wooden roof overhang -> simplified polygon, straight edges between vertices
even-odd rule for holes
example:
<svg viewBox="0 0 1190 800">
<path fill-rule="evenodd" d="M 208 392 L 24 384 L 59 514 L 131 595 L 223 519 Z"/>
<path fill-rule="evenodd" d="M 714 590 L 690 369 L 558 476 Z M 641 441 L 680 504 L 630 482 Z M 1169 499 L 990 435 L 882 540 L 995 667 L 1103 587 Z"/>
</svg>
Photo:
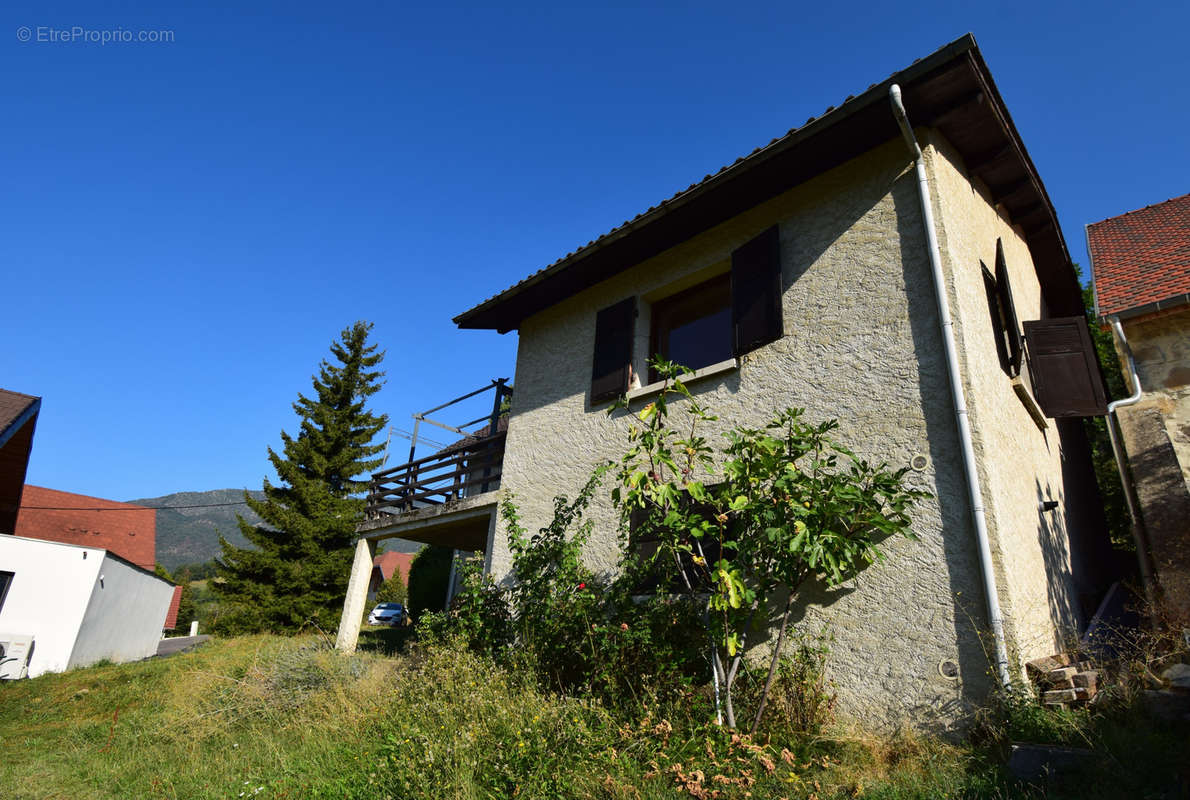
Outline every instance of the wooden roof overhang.
<svg viewBox="0 0 1190 800">
<path fill-rule="evenodd" d="M 1082 314 L 1081 292 L 1055 210 L 994 83 L 972 35 L 968 34 L 796 129 L 757 150 L 455 318 L 460 329 L 516 330 L 524 319 L 637 264 L 900 135 L 887 96 L 893 82 L 900 85 L 911 124 L 937 128 L 964 158 L 969 175 L 988 185 L 992 197 L 1024 231 L 1051 316 Z"/>
<path fill-rule="evenodd" d="M 0 389 L 0 533 L 12 534 L 15 530 L 17 514 L 19 510 L 35 428 L 41 402 L 39 398 Z"/>
</svg>

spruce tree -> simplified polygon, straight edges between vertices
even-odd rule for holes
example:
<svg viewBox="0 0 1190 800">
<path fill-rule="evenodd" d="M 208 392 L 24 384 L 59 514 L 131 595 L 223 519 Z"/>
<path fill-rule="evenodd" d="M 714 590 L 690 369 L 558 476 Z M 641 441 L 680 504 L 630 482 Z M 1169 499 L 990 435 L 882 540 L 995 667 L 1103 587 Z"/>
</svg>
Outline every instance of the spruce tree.
<svg viewBox="0 0 1190 800">
<path fill-rule="evenodd" d="M 299 395 L 293 407 L 301 422 L 296 439 L 282 430 L 280 455 L 270 447 L 267 454 L 282 484 L 274 487 L 266 477 L 261 501 L 245 493 L 245 502 L 265 523 L 257 526 L 238 519 L 240 530 L 254 547 L 237 548 L 221 537 L 222 555 L 217 561 L 218 580 L 211 582 L 224 601 L 218 627 L 226 632 L 297 630 L 308 622 L 326 629 L 336 624 L 343 604 L 353 556 L 356 524 L 361 519 L 365 502 L 360 496 L 368 481 L 356 479 L 379 467 L 382 445 L 371 444 L 377 433 L 387 424 L 387 416 L 373 414 L 365 408 L 365 400 L 380 389 L 383 372 L 375 369 L 385 354 L 366 341 L 372 324 L 356 321 L 330 348 L 336 364 L 324 359 L 313 379 L 313 396 Z"/>
</svg>

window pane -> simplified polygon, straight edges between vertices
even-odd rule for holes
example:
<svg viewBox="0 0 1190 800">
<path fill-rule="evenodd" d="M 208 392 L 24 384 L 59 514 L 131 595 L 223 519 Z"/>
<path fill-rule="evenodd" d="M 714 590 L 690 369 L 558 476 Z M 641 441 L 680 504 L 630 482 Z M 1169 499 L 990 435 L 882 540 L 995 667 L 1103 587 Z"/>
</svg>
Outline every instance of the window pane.
<svg viewBox="0 0 1190 800">
<path fill-rule="evenodd" d="M 3 609 L 5 599 L 10 585 L 14 576 L 14 573 L 9 571 L 0 571 L 0 610 Z"/>
<path fill-rule="evenodd" d="M 671 329 L 668 335 L 669 352 L 665 355 L 670 360 L 690 368 L 695 369 L 732 358 L 731 327 L 731 308 L 725 307 L 706 316 L 692 320 Z"/>
<path fill-rule="evenodd" d="M 654 304 L 651 352 L 690 369 L 696 369 L 729 359 L 733 356 L 730 275 L 724 274 Z M 658 380 L 658 376 L 651 370 L 650 381 Z"/>
</svg>

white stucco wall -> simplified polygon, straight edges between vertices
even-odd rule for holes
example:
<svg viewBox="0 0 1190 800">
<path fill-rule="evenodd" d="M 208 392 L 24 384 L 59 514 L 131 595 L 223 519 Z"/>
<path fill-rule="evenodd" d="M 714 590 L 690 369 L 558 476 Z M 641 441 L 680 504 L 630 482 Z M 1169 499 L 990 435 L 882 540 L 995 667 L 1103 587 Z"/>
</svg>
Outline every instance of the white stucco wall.
<svg viewBox="0 0 1190 800">
<path fill-rule="evenodd" d="M 651 296 L 681 285 L 684 277 L 729 261 L 731 251 L 775 223 L 780 225 L 785 337 L 750 354 L 738 370 L 708 378 L 690 387 L 723 421 L 704 430 L 712 441 L 730 424 L 761 424 L 784 406 L 804 406 L 810 420 L 840 419 L 839 438 L 863 457 L 902 466 L 921 453 L 929 465 L 910 479 L 936 496 L 913 511 L 918 541 L 891 541 L 887 561 L 863 573 L 853 590 L 829 597 L 810 592 L 811 602 L 798 610 L 798 626 L 815 633 L 827 624 L 835 640 L 829 663 L 844 711 L 873 724 L 896 724 L 911 714 L 925 725 L 930 717 L 951 720 L 974 698 L 981 699 L 988 686 L 988 664 L 974 632 L 985 625 L 971 530 L 915 183 L 905 147 L 898 140 L 827 173 L 526 320 L 521 327 L 504 476 L 506 490 L 513 492 L 530 531 L 547 522 L 556 493 L 573 494 L 597 462 L 618 457 L 625 449 L 624 422 L 608 420 L 604 406 L 590 408 L 588 398 L 596 311 L 630 295 Z M 596 528 L 585 558 L 595 567 L 610 568 L 617 559 L 616 515 L 604 493 L 590 509 Z M 491 562 L 497 578 L 507 573 L 511 562 L 502 528 L 494 538 Z M 959 664 L 960 680 L 954 683 L 938 674 L 942 660 Z"/>
<path fill-rule="evenodd" d="M 945 141 L 935 135 L 928 150 L 928 168 L 935 187 L 936 217 L 944 270 L 947 275 L 960 359 L 1005 622 L 1017 668 L 1025 661 L 1066 649 L 1083 624 L 1070 534 L 1074 525 L 1076 541 L 1103 534 L 1095 515 L 1076 521 L 1077 509 L 1087 503 L 1099 504 L 1091 475 L 1080 475 L 1076 467 L 1085 461 L 1080 422 L 1047 420 L 1045 430 L 1036 423 L 999 363 L 980 262 L 995 273 L 996 241 L 1001 240 L 1018 322 L 1046 318 L 1040 283 L 1023 233 L 991 202 L 986 186 L 968 179 L 961 159 Z M 1038 504 L 1049 499 L 1060 502 L 1057 510 L 1042 513 Z M 1022 361 L 1021 377 L 1028 382 L 1028 366 Z"/>
<path fill-rule="evenodd" d="M 173 593 L 173 585 L 151 573 L 136 567 L 107 553 L 104 557 L 101 570 L 94 584 L 70 661 L 69 667 L 84 666 L 105 659 L 117 662 L 143 659 L 155 655 Z"/>
<path fill-rule="evenodd" d="M 117 662 L 143 658 L 155 654 L 172 594 L 172 584 L 98 549 L 7 535 L 0 536 L 0 569 L 15 573 L 0 616 L 0 633 L 33 635 L 35 639 L 29 677 L 109 659 Z"/>
<path fill-rule="evenodd" d="M 0 616 L 0 633 L 33 635 L 35 639 L 29 674 L 31 678 L 48 671 L 61 671 L 67 669 L 94 583 L 103 563 L 106 551 L 0 534 L 0 569 L 15 573 Z"/>
</svg>

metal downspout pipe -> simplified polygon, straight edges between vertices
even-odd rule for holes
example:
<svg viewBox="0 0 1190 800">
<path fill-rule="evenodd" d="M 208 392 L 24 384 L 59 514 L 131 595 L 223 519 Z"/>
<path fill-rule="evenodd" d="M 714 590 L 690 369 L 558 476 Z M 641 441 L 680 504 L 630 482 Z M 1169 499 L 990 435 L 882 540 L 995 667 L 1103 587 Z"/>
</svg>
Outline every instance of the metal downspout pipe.
<svg viewBox="0 0 1190 800">
<path fill-rule="evenodd" d="M 1130 480 L 1123 450 L 1116 427 L 1118 422 L 1117 409 L 1135 404 L 1141 399 L 1142 391 L 1134 359 L 1118 316 L 1111 316 L 1109 320 L 1115 340 L 1127 359 L 1128 373 L 1133 392 L 1129 397 L 1109 403 L 1107 407 L 1106 423 L 1116 463 L 1132 524 L 1132 534 L 1137 550 L 1138 564 L 1146 598 L 1151 608 L 1154 601 L 1154 581 L 1147 550 L 1141 531 L 1141 518 L 1134 499 L 1134 488 Z"/>
<path fill-rule="evenodd" d="M 995 666 L 1001 685 L 1007 687 L 1011 682 L 1005 636 L 992 559 L 969 419 L 962 383 L 945 280 L 935 228 L 930 190 L 922 152 L 912 131 L 903 104 L 899 85 L 893 84 L 888 91 L 894 115 L 914 159 L 920 199 L 942 336 L 944 343 L 951 392 L 967 481 L 967 487 L 978 546 L 978 551 L 995 653 Z"/>
</svg>

